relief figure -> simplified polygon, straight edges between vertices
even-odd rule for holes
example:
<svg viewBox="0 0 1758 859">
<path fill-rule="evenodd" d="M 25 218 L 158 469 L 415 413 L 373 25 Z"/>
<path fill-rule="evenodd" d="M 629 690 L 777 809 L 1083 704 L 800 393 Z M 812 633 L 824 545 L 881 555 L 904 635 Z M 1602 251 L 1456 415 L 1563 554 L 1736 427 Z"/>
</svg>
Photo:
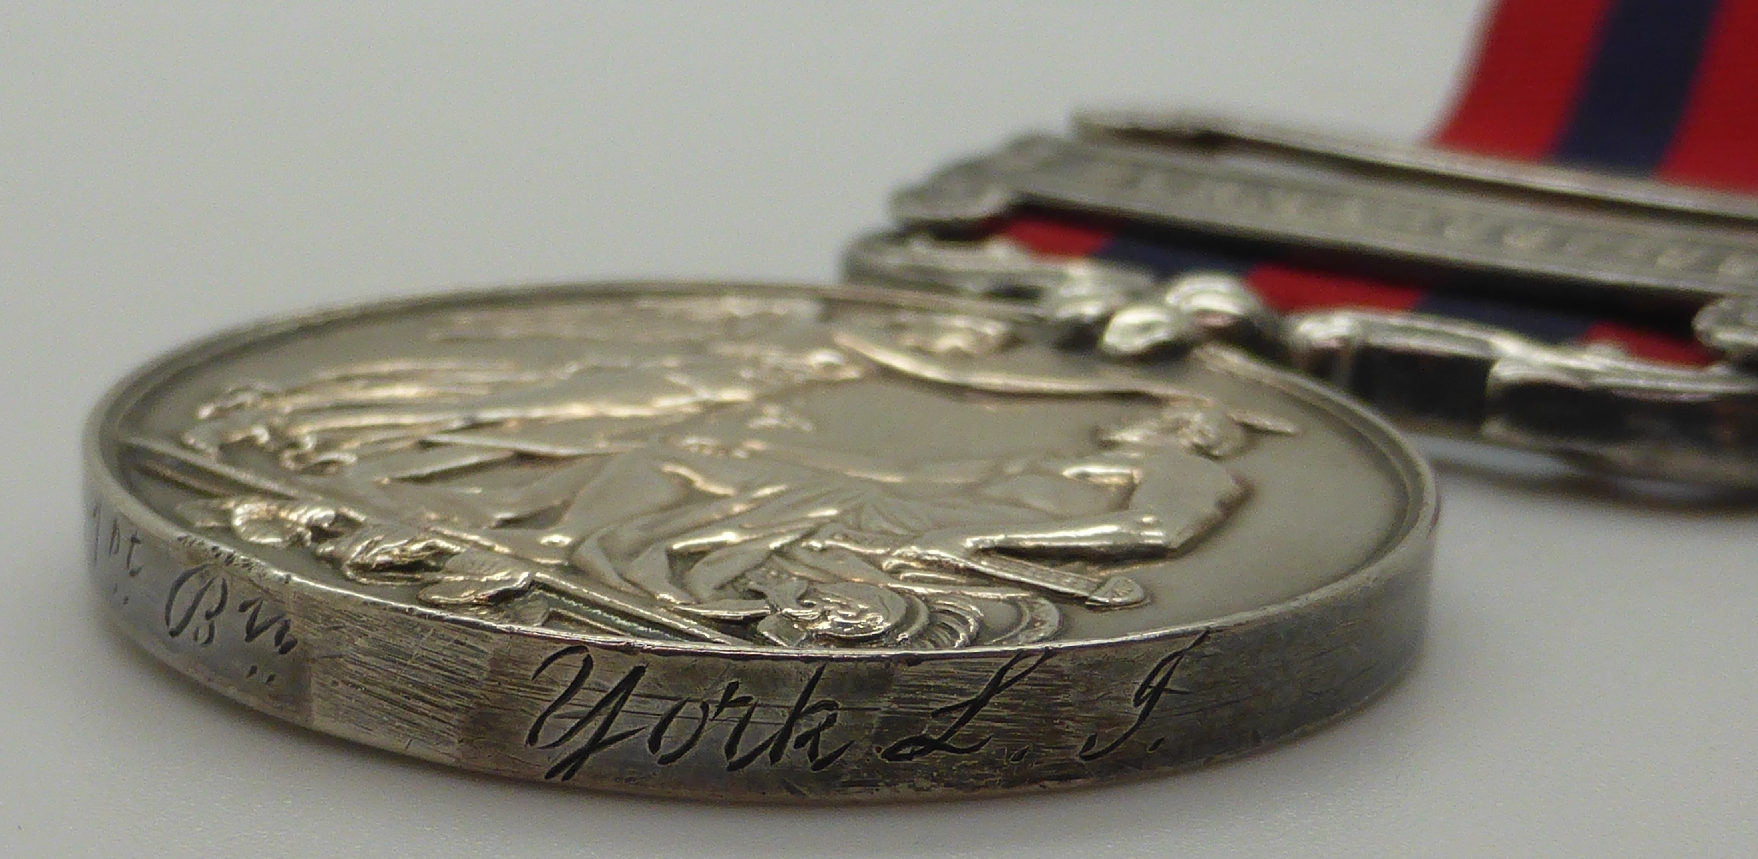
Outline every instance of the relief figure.
<svg viewBox="0 0 1758 859">
<path fill-rule="evenodd" d="M 226 530 L 247 541 L 305 550 L 357 582 L 413 586 L 421 603 L 522 623 L 548 623 L 618 634 L 772 646 L 940 648 L 1039 641 L 1055 636 L 1067 609 L 1123 610 L 1154 598 L 1127 571 L 1192 549 L 1250 495 L 1250 487 L 1225 463 L 1261 434 L 1296 431 L 1280 417 L 1239 411 L 1173 387 L 1118 376 L 1070 377 L 1016 372 L 994 358 L 1020 346 L 1003 323 L 946 315 L 898 313 L 885 324 L 794 323 L 778 333 L 753 330 L 750 307 L 738 308 L 739 337 L 715 327 L 714 306 L 692 305 L 701 336 L 616 351 L 616 330 L 562 331 L 592 344 L 580 359 L 536 368 L 509 361 L 394 360 L 337 366 L 286 383 L 240 383 L 203 404 L 176 440 L 137 440 L 146 469 L 197 493 L 182 513 L 196 527 Z M 1142 404 L 1125 421 L 1093 426 L 1090 443 L 1081 448 L 929 460 L 842 450 L 814 427 L 811 397 L 830 385 L 914 385 L 974 397 L 1122 398 Z"/>
</svg>

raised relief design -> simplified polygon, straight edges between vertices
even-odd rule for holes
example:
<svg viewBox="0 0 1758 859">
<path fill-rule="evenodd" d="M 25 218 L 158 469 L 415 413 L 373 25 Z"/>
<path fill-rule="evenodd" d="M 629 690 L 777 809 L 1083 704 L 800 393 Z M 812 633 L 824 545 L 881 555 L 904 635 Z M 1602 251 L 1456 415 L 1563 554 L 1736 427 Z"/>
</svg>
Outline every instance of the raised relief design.
<svg viewBox="0 0 1758 859">
<path fill-rule="evenodd" d="M 650 297 L 605 300 L 544 313 L 502 310 L 458 314 L 435 323 L 419 355 L 468 340 L 471 354 L 515 355 L 536 340 L 567 344 L 567 362 L 416 357 L 346 363 L 287 380 L 243 380 L 201 404 L 177 438 L 131 438 L 137 467 L 194 493 L 177 511 L 188 525 L 319 559 L 352 581 L 405 589 L 423 605 L 502 621 L 655 638 L 766 646 L 947 648 L 1039 642 L 1057 636 L 1067 611 L 1124 610 L 1156 598 L 1129 571 L 1189 550 L 1246 500 L 1250 487 L 1224 463 L 1260 435 L 1297 431 L 1280 416 L 1245 412 L 1141 375 L 1033 372 L 1012 357 L 1045 347 L 1022 342 L 1009 324 L 992 319 L 904 312 L 836 318 L 816 298 Z M 948 458 L 864 449 L 821 427 L 825 393 L 859 386 L 898 386 L 942 394 L 951 410 L 1069 398 L 1128 403 L 1128 418 L 1094 418 L 1084 445 L 1046 442 L 1041 450 Z"/>
</svg>

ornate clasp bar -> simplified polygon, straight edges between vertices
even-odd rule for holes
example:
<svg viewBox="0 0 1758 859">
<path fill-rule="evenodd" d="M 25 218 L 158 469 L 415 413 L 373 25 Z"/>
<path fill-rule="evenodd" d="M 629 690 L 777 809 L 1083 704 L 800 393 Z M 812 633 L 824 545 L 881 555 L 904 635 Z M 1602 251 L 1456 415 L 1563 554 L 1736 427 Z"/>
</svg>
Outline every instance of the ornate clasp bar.
<svg viewBox="0 0 1758 859">
<path fill-rule="evenodd" d="M 1644 295 L 1694 303 L 1758 292 L 1758 201 L 1722 193 L 1698 191 L 1562 168 L 1525 165 L 1381 144 L 1353 144 L 1317 135 L 1173 114 L 1159 121 L 1088 114 L 1075 137 L 1021 136 L 996 153 L 961 161 L 892 196 L 891 214 L 905 226 L 938 227 L 979 222 L 1020 205 L 1043 204 L 1147 221 L 1219 237 L 1518 279 L 1518 289 L 1605 287 L 1600 298 Z"/>
<path fill-rule="evenodd" d="M 844 259 L 850 279 L 1034 301 L 1045 314 L 1109 354 L 1147 358 L 1215 339 L 1234 343 L 1347 389 L 1408 427 L 1548 452 L 1618 474 L 1757 488 L 1758 484 L 1758 199 L 1564 168 L 1518 164 L 1410 146 L 1362 142 L 1195 114 L 1091 113 L 1078 116 L 1072 137 L 1019 137 L 996 153 L 958 162 L 895 194 L 890 207 L 902 230 L 857 239 Z M 1024 207 L 1040 207 L 1158 225 L 1197 241 L 1214 240 L 1425 274 L 1453 289 L 1598 307 L 1666 307 L 1694 311 L 1696 338 L 1724 360 L 1707 368 L 1685 368 L 1636 359 L 1600 346 L 1556 346 L 1486 325 L 1435 316 L 1364 309 L 1305 311 L 1277 319 L 1234 274 L 1201 271 L 1163 281 L 1127 262 L 1039 256 L 1001 236 L 970 240 L 986 222 Z"/>
</svg>

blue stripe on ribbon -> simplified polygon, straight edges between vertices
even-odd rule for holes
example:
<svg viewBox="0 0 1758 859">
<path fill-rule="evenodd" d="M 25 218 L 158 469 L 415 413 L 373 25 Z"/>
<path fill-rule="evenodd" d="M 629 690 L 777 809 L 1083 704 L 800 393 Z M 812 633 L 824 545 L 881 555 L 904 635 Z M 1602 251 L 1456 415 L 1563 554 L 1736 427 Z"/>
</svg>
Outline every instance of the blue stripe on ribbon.
<svg viewBox="0 0 1758 859">
<path fill-rule="evenodd" d="M 1551 157 L 1557 162 L 1624 173 L 1645 174 L 1659 167 L 1688 100 L 1706 37 L 1718 5 L 1717 0 L 1617 0 L 1601 31 L 1598 51 L 1592 62 L 1572 118 Z"/>
<path fill-rule="evenodd" d="M 1155 277 L 1165 279 L 1192 270 L 1215 270 L 1243 274 L 1256 264 L 1257 260 L 1249 260 L 1242 257 L 1176 245 L 1162 238 L 1145 238 L 1133 236 L 1126 232 L 1117 236 L 1090 256 L 1099 260 L 1136 266 L 1151 271 Z"/>
<path fill-rule="evenodd" d="M 1430 291 L 1424 295 L 1413 311 L 1488 325 L 1512 331 L 1543 342 L 1557 344 L 1573 342 L 1586 335 L 1594 320 L 1584 316 L 1546 310 L 1520 304 Z"/>
</svg>

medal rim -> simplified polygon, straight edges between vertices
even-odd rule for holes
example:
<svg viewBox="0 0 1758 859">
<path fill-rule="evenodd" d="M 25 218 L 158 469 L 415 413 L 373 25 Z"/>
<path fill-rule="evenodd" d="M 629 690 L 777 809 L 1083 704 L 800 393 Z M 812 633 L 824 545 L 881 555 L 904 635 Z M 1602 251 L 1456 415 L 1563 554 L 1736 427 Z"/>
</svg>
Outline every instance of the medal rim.
<svg viewBox="0 0 1758 859">
<path fill-rule="evenodd" d="M 156 661 L 235 702 L 318 733 L 464 770 L 595 791 L 735 803 L 837 804 L 961 799 L 1075 788 L 1178 772 L 1260 751 L 1317 731 L 1361 709 L 1395 685 L 1419 660 L 1427 620 L 1438 498 L 1429 466 L 1390 425 L 1344 396 L 1231 350 L 1206 348 L 1195 357 L 1217 372 L 1291 396 L 1350 429 L 1406 494 L 1401 518 L 1394 516 L 1376 552 L 1334 580 L 1290 598 L 1213 618 L 1109 637 L 937 650 L 788 648 L 641 639 L 522 625 L 439 610 L 324 583 L 176 523 L 128 487 L 122 452 L 109 431 L 153 392 L 202 363 L 311 328 L 404 313 L 543 300 L 645 295 L 761 294 L 856 302 L 890 308 L 969 313 L 1022 322 L 1036 318 L 1029 308 L 868 287 L 765 284 L 735 281 L 611 281 L 449 292 L 289 314 L 232 328 L 154 358 L 111 388 L 92 413 L 83 439 L 88 508 L 131 526 L 161 557 L 153 575 L 165 579 L 186 561 L 214 562 L 216 578 L 252 589 L 279 605 L 295 634 L 321 648 L 289 667 L 300 675 L 277 693 L 251 685 L 225 668 L 105 599 L 104 615 Z M 940 731 L 935 702 L 1006 687 L 1049 662 L 1029 685 L 1036 694 L 997 703 L 976 719 L 1033 757 L 970 759 L 894 762 L 872 744 L 846 762 L 773 757 L 770 770 L 733 770 L 730 744 L 726 770 L 697 756 L 689 765 L 614 757 L 555 775 L 579 751 L 532 743 L 564 698 L 555 698 L 534 722 L 522 723 L 554 693 L 532 686 L 547 666 L 567 653 L 597 654 L 606 671 L 660 678 L 660 700 L 698 701 L 666 684 L 732 677 L 725 696 L 744 678 L 755 688 L 803 682 L 808 696 L 820 677 L 844 688 L 824 704 L 855 707 L 839 741 L 901 744 L 929 734 L 893 738 L 901 724 Z M 1112 754 L 1147 718 L 1159 693 L 1142 698 L 1148 683 L 1166 686 L 1182 656 L 1200 648 L 1193 671 L 1214 686 L 1196 686 L 1202 706 L 1155 715 L 1168 736 Z M 477 645 L 468 680 L 447 671 L 448 657 L 418 645 L 390 675 L 373 659 L 429 633 Z M 434 701 L 417 707 L 404 699 L 358 695 L 369 682 Z M 119 574 L 94 553 L 88 579 L 100 589 Z M 1083 754 L 1102 733 L 1113 740 L 1097 759 Z M 1003 682 L 1015 664 L 1030 666 Z"/>
</svg>

